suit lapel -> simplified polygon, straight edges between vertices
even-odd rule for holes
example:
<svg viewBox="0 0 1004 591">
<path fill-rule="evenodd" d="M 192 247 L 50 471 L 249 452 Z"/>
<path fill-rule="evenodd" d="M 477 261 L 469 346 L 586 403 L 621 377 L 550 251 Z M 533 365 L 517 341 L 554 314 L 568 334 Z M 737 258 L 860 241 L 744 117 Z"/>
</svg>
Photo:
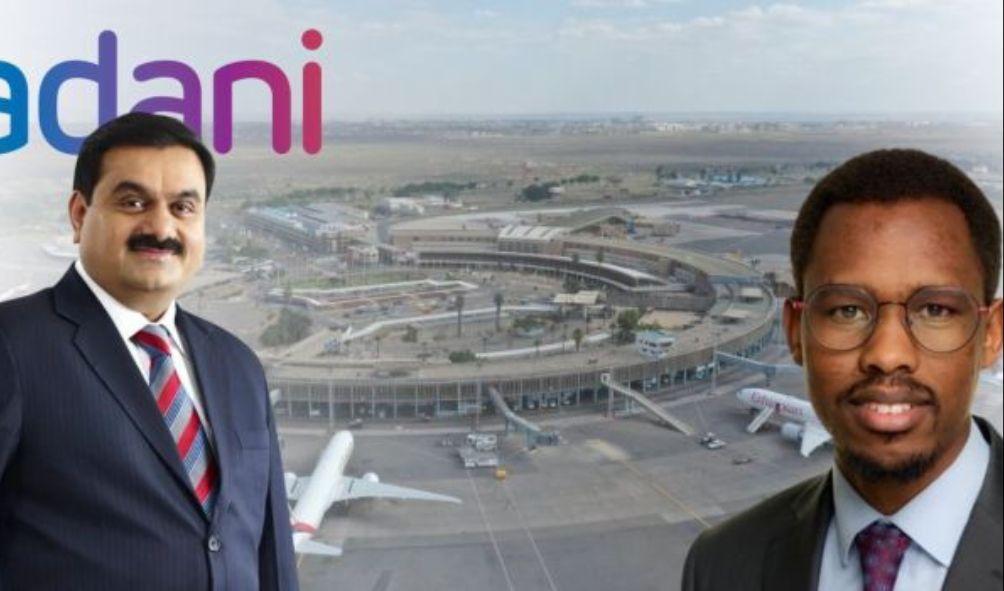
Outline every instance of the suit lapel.
<svg viewBox="0 0 1004 591">
<path fill-rule="evenodd" d="M 213 449 L 220 475 L 220 484 L 219 497 L 216 504 L 216 512 L 226 508 L 233 463 L 233 448 L 228 429 L 232 422 L 228 417 L 226 395 L 230 390 L 225 359 L 220 358 L 217 347 L 213 346 L 211 335 L 192 319 L 191 315 L 178 306 L 176 317 L 176 324 L 185 341 L 185 345 L 196 375 L 192 377 L 197 381 L 207 420 L 211 426 L 213 434 L 212 441 Z"/>
<path fill-rule="evenodd" d="M 796 590 L 800 591 L 816 589 L 826 531 L 833 513 L 830 473 L 819 476 L 815 485 L 810 487 L 793 503 L 790 522 L 779 527 L 778 532 L 772 539 L 765 552 L 762 588 L 772 590 Z"/>
<path fill-rule="evenodd" d="M 172 474 L 190 491 L 192 487 L 184 470 L 174 441 L 154 401 L 149 386 L 135 366 L 131 355 L 104 309 L 76 271 L 71 267 L 54 289 L 54 303 L 57 312 L 77 325 L 74 344 L 82 356 L 105 386 L 107 391 L 134 424 Z M 195 501 L 194 490 L 191 496 Z"/>
<path fill-rule="evenodd" d="M 1002 500 L 1004 496 L 1002 489 L 1002 464 L 1004 460 L 1001 437 L 981 417 L 974 417 L 985 437 L 989 436 L 991 444 L 991 458 L 983 484 L 950 565 L 943 588 L 947 590 L 1000 589 L 1004 580 L 1001 564 L 1001 557 L 1004 552 L 1004 538 L 1001 534 L 1002 528 Z"/>
</svg>

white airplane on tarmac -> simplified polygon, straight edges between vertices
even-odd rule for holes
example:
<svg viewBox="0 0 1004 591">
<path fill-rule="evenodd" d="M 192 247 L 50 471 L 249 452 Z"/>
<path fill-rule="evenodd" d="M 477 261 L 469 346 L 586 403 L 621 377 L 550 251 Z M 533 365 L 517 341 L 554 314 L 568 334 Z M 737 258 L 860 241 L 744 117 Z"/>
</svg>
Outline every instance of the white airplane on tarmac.
<svg viewBox="0 0 1004 591">
<path fill-rule="evenodd" d="M 292 523 L 294 548 L 297 553 L 340 557 L 343 548 L 322 543 L 312 539 L 327 511 L 333 503 L 365 498 L 389 498 L 461 503 L 458 498 L 379 482 L 378 476 L 371 472 L 357 478 L 344 475 L 344 470 L 354 446 L 354 439 L 350 431 L 339 431 L 332 438 L 322 454 L 312 475 L 308 477 L 298 477 L 289 471 L 285 475 L 285 483 L 288 499 L 296 502 L 290 513 Z"/>
<path fill-rule="evenodd" d="M 818 447 L 830 441 L 831 437 L 819 421 L 808 401 L 789 395 L 761 388 L 745 388 L 737 391 L 737 398 L 753 409 L 760 409 L 758 413 L 746 428 L 749 433 L 756 433 L 775 413 L 788 421 L 781 425 L 781 435 L 786 439 L 800 442 L 800 454 L 806 458 Z"/>
</svg>

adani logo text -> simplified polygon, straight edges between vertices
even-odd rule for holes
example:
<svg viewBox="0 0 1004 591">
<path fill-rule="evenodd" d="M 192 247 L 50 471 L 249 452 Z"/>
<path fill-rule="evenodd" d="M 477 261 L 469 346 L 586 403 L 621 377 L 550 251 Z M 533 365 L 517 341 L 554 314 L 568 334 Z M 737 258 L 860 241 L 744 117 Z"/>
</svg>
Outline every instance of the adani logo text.
<svg viewBox="0 0 1004 591">
<path fill-rule="evenodd" d="M 55 149 L 68 154 L 76 154 L 84 138 L 66 133 L 60 123 L 58 110 L 60 90 L 66 82 L 73 80 L 91 82 L 97 85 L 97 119 L 99 124 L 118 116 L 118 42 L 114 31 L 103 31 L 98 38 L 97 61 L 72 60 L 59 63 L 50 68 L 42 78 L 38 93 L 38 117 L 42 136 Z M 214 70 L 212 78 L 212 106 L 213 148 L 220 153 L 228 153 L 233 145 L 233 87 L 237 81 L 256 80 L 265 84 L 271 95 L 271 115 L 272 149 L 281 155 L 290 151 L 292 134 L 292 95 L 290 81 L 280 67 L 268 61 L 244 60 L 226 64 Z M 184 62 L 172 60 L 158 60 L 140 64 L 133 69 L 133 78 L 139 82 L 157 79 L 173 79 L 181 85 L 181 96 L 151 96 L 140 101 L 130 110 L 154 113 L 179 114 L 186 125 L 197 134 L 202 135 L 202 83 L 196 71 Z M 0 137 L 0 155 L 15 151 L 27 145 L 29 125 L 29 94 L 27 78 L 22 70 L 15 65 L 0 59 L 0 133 L 8 132 Z M 316 155 L 322 148 L 322 70 L 318 63 L 311 61 L 302 66 L 302 148 L 307 153 Z M 321 33 L 313 28 L 301 34 L 301 45 L 309 51 L 316 51 L 324 41 Z"/>
</svg>

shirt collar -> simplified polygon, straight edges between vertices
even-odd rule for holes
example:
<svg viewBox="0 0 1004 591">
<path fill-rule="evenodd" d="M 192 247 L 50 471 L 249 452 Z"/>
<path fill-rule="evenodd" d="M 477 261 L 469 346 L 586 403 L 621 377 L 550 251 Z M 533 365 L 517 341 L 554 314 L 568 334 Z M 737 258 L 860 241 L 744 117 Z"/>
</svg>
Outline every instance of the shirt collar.
<svg viewBox="0 0 1004 591">
<path fill-rule="evenodd" d="M 96 297 L 111 319 L 117 331 L 125 341 L 129 342 L 136 333 L 148 325 L 153 323 L 141 313 L 126 306 L 116 299 L 99 285 L 87 272 L 79 258 L 74 263 L 75 269 Z M 172 339 L 172 344 L 184 354 L 184 346 L 175 323 L 176 313 L 176 302 L 172 300 L 165 311 L 155 323 L 160 325 L 167 329 Z"/>
<path fill-rule="evenodd" d="M 976 422 L 971 422 L 967 442 L 959 455 L 948 469 L 896 513 L 889 516 L 884 516 L 865 502 L 836 466 L 832 471 L 834 510 L 834 521 L 840 546 L 840 558 L 843 566 L 847 566 L 856 534 L 877 519 L 892 523 L 909 536 L 913 542 L 944 567 L 950 564 L 984 480 L 990 457 L 989 445 L 983 438 Z"/>
</svg>

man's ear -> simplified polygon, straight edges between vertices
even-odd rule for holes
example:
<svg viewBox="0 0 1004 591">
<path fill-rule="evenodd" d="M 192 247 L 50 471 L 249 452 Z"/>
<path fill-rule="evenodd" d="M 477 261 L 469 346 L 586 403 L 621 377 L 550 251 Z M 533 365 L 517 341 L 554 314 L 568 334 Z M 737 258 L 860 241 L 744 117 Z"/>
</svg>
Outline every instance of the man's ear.
<svg viewBox="0 0 1004 591">
<path fill-rule="evenodd" d="M 784 301 L 782 322 L 789 350 L 796 364 L 802 366 L 801 318 L 802 315 L 800 311 L 795 309 L 792 299 L 789 298 Z"/>
<path fill-rule="evenodd" d="M 71 195 L 68 204 L 68 213 L 73 230 L 73 241 L 76 245 L 80 243 L 80 238 L 81 230 L 88 205 L 84 196 L 81 192 L 75 190 Z"/>
<path fill-rule="evenodd" d="M 986 369 L 994 366 L 1001 354 L 1002 348 L 1002 343 L 1004 343 L 1004 300 L 999 298 L 994 301 L 990 307 L 986 328 L 984 334 L 981 369 Z"/>
</svg>

